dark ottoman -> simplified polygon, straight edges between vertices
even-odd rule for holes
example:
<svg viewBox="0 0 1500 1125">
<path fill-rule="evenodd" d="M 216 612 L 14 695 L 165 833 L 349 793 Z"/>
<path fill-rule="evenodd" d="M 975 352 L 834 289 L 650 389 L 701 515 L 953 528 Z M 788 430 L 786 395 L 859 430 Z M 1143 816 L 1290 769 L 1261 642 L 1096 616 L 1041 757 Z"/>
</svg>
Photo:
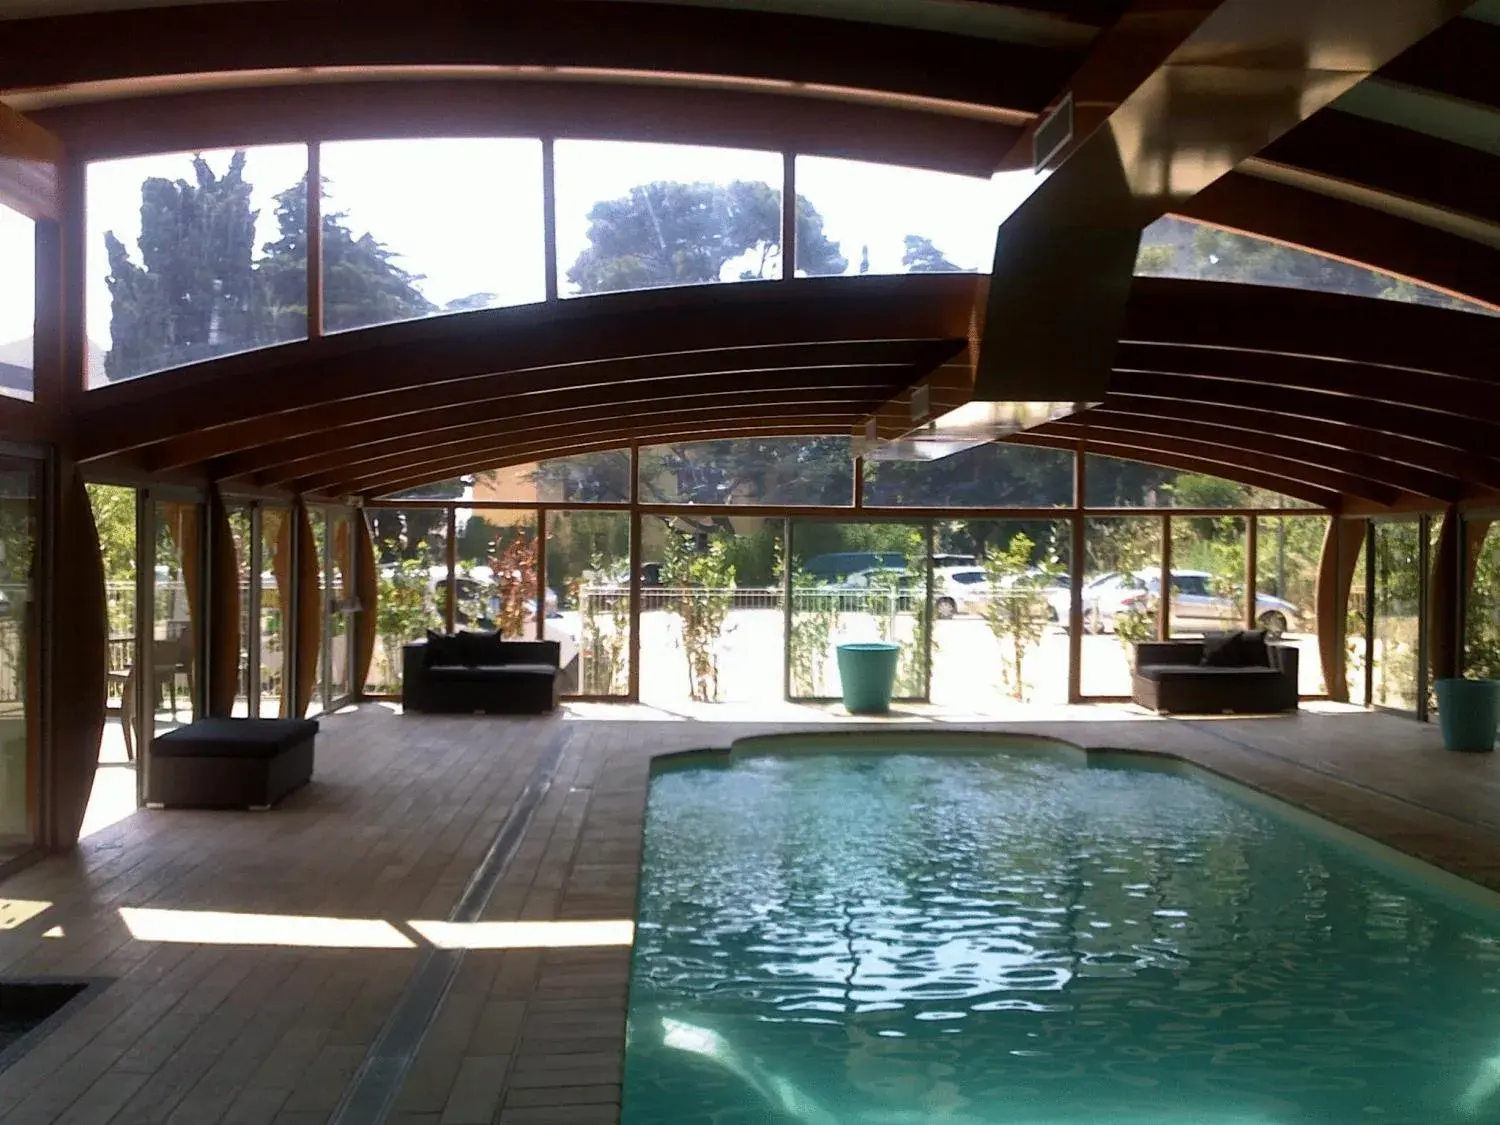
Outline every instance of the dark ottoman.
<svg viewBox="0 0 1500 1125">
<path fill-rule="evenodd" d="M 314 742 L 319 723 L 309 719 L 207 718 L 158 736 L 152 742 L 148 778 L 147 803 L 164 807 L 232 807 L 267 808 L 310 781 L 313 772 Z"/>
</svg>

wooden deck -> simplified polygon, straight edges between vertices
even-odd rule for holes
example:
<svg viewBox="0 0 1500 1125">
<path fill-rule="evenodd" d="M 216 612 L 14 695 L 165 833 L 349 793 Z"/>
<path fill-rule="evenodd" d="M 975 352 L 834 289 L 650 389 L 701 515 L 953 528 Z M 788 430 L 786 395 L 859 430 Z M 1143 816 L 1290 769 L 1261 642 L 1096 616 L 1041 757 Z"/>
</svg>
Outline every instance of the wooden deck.
<svg viewBox="0 0 1500 1125">
<path fill-rule="evenodd" d="M 0 1076 L 0 1120 L 9 1125 L 158 1122 L 308 1125 L 357 1120 L 341 1107 L 350 1091 L 377 1092 L 383 1067 L 360 1068 L 400 1038 L 400 1018 L 448 957 L 454 969 L 434 1015 L 408 1044 L 416 1054 L 381 1118 L 404 1125 L 590 1125 L 618 1120 L 625 997 L 643 808 L 651 756 L 676 750 L 725 745 L 743 735 L 837 722 L 829 712 L 788 707 L 754 722 L 710 721 L 638 707 L 580 706 L 549 720 L 403 717 L 390 705 L 368 704 L 323 720 L 315 784 L 268 813 L 138 812 L 96 831 L 74 855 L 53 858 L 0 884 L 0 973 L 113 978 L 113 982 Z M 1436 730 L 1409 720 L 1330 707 L 1278 719 L 1158 720 L 1121 708 L 1063 708 L 1036 719 L 991 724 L 923 708 L 896 721 L 1043 733 L 1088 746 L 1164 751 L 1198 763 L 1500 889 L 1500 758 L 1443 753 Z M 486 902 L 469 885 L 549 750 L 561 747 L 555 773 Z M 467 887 L 482 913 L 452 920 Z"/>
</svg>

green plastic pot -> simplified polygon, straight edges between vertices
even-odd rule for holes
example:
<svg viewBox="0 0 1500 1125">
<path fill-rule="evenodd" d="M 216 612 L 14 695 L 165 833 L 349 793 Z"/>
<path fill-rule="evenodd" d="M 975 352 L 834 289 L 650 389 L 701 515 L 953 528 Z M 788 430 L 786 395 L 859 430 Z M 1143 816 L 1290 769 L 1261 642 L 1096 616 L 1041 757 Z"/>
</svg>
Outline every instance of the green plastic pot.
<svg viewBox="0 0 1500 1125">
<path fill-rule="evenodd" d="M 837 648 L 837 658 L 845 708 L 852 714 L 884 714 L 889 713 L 901 646 L 888 642 L 841 643 Z"/>
<path fill-rule="evenodd" d="M 1500 680 L 1491 679 L 1442 678 L 1434 681 L 1441 731 L 1445 748 L 1456 751 L 1484 752 L 1493 750 L 1500 719 Z"/>
</svg>

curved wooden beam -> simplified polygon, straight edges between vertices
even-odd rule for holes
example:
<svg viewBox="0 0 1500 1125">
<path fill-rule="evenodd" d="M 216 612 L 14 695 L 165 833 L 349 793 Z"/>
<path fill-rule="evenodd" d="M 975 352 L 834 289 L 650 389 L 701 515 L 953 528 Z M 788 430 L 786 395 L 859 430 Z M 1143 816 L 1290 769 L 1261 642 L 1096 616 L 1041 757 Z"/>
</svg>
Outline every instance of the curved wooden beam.
<svg viewBox="0 0 1500 1125">
<path fill-rule="evenodd" d="M 1269 472 L 1225 464 L 1219 461 L 1201 459 L 1181 452 L 1146 449 L 1133 445 L 1089 439 L 1087 443 L 1087 452 L 1124 460 L 1132 461 L 1190 472 L 1218 476 L 1302 500 L 1321 508 L 1336 511 L 1341 503 L 1338 491 L 1310 485 L 1301 480 L 1281 477 Z M 1076 438 L 1028 432 L 1005 439 L 1011 443 L 1069 450 L 1076 450 L 1079 446 Z"/>
<path fill-rule="evenodd" d="M 1317 467 L 1323 467 L 1374 483 L 1382 495 L 1405 492 L 1452 502 L 1460 498 L 1464 490 L 1462 483 L 1438 474 L 1396 466 L 1361 451 L 1340 450 L 1269 431 L 1256 432 L 1217 423 L 1194 422 L 1178 418 L 1154 418 L 1105 407 L 1086 411 L 1070 419 L 1093 429 L 1167 437 L 1178 436 L 1199 442 L 1218 443 L 1251 457 L 1260 452 Z"/>
<path fill-rule="evenodd" d="M 379 589 L 376 554 L 369 522 L 362 510 L 354 509 L 351 513 L 356 555 L 354 592 L 360 607 L 356 619 L 358 632 L 353 687 L 356 696 L 362 696 L 369 681 L 369 673 L 378 636 Z"/>
<path fill-rule="evenodd" d="M 713 75 L 869 91 L 1034 113 L 1064 84 L 1079 54 L 1074 50 L 846 20 L 744 10 L 572 0 L 565 16 L 529 5 L 474 5 L 455 0 L 429 0 L 416 20 L 408 6 L 386 0 L 367 0 L 355 10 L 336 5 L 311 5 L 297 13 L 295 34 L 252 2 L 90 13 L 41 19 L 7 21 L 8 60 L 5 85 L 16 90 L 220 72 L 395 67 L 587 68 L 598 72 Z"/>
<path fill-rule="evenodd" d="M 547 389 L 546 370 L 583 364 L 647 359 L 679 371 L 692 371 L 697 353 L 869 340 L 966 341 L 977 278 L 972 275 L 934 275 L 823 279 L 699 286 L 608 295 L 452 315 L 360 330 L 208 362 L 94 390 L 80 399 L 76 438 L 82 457 L 95 458 L 152 445 L 196 431 L 240 425 L 250 419 L 412 388 L 506 373 L 537 377 L 539 389 Z"/>
<path fill-rule="evenodd" d="M 1182 399 L 1204 404 L 1269 409 L 1281 414 L 1313 420 L 1338 422 L 1375 433 L 1410 438 L 1469 454 L 1500 448 L 1500 428 L 1480 419 L 1430 414 L 1391 404 L 1288 387 L 1262 388 L 1247 383 L 1150 372 L 1116 372 L 1111 381 L 1111 392 L 1162 399 Z"/>
<path fill-rule="evenodd" d="M 638 422 L 659 423 L 723 418 L 727 422 L 742 422 L 808 415 L 846 415 L 854 426 L 884 399 L 881 393 L 847 394 L 810 390 L 797 393 L 784 392 L 774 395 L 748 394 L 667 400 L 649 399 L 601 403 L 595 406 L 489 418 L 434 432 L 420 433 L 369 443 L 308 459 L 287 463 L 257 475 L 255 483 L 265 486 L 300 480 L 313 488 L 321 487 L 320 474 L 339 475 L 374 461 L 386 461 L 398 456 L 427 457 L 511 441 L 537 443 L 551 440 L 592 437 L 596 432 Z"/>
<path fill-rule="evenodd" d="M 1500 461 L 1467 454 L 1419 440 L 1361 429 L 1344 423 L 1279 413 L 1268 407 L 1251 407 L 1179 398 L 1146 396 L 1112 390 L 1105 398 L 1103 407 L 1121 413 L 1168 420 L 1182 420 L 1220 425 L 1255 435 L 1266 433 L 1279 434 L 1333 450 L 1363 452 L 1388 466 L 1383 472 L 1400 474 L 1411 469 L 1500 490 Z M 1415 492 L 1422 492 L 1397 476 L 1389 476 L 1385 482 Z"/>
<path fill-rule="evenodd" d="M 1346 633 L 1348 604 L 1353 575 L 1365 542 L 1364 530 L 1368 520 L 1335 517 L 1329 521 L 1320 557 L 1315 590 L 1315 613 L 1317 624 L 1319 653 L 1327 694 L 1335 701 L 1348 702 Z"/>
<path fill-rule="evenodd" d="M 365 479 L 349 493 L 371 499 L 391 499 L 399 492 L 474 472 L 527 464 L 546 458 L 563 458 L 618 450 L 631 439 L 617 435 L 607 435 L 599 440 L 581 440 L 568 445 L 548 444 L 541 447 L 517 445 L 481 462 L 471 457 L 456 457 L 430 463 L 419 470 L 408 466 L 381 479 Z M 815 420 L 809 423 L 781 423 L 743 428 L 719 426 L 688 431 L 669 427 L 659 431 L 634 431 L 643 446 L 684 442 L 739 438 L 793 437 L 799 436 L 818 437 L 830 435 L 829 429 Z"/>
<path fill-rule="evenodd" d="M 1261 451 L 1235 448 L 1216 441 L 1191 439 L 1183 434 L 1142 432 L 1094 423 L 1084 424 L 1068 421 L 1049 423 L 1032 432 L 1044 434 L 1060 434 L 1073 439 L 1087 439 L 1091 448 L 1103 443 L 1149 452 L 1180 453 L 1206 464 L 1212 463 L 1224 466 L 1216 475 L 1231 476 L 1238 470 L 1250 470 L 1386 505 L 1394 503 L 1401 496 L 1397 491 L 1336 470 Z"/>
<path fill-rule="evenodd" d="M 432 432 L 474 421 L 581 408 L 618 394 L 621 400 L 693 400 L 738 394 L 849 390 L 889 395 L 911 383 L 930 361 L 904 362 L 925 352 L 934 357 L 949 349 L 900 345 L 852 344 L 822 349 L 808 358 L 809 366 L 777 366 L 794 355 L 672 357 L 678 366 L 707 366 L 713 371 L 650 375 L 664 366 L 630 361 L 570 368 L 563 372 L 495 376 L 472 382 L 354 400 L 300 413 L 283 428 L 301 432 L 210 459 L 211 470 L 218 477 L 243 476 L 295 460 L 400 436 Z M 192 454 L 247 442 L 270 427 L 251 423 L 195 438 L 189 436 L 159 448 L 151 464 L 170 460 L 177 469 L 197 464 L 206 459 Z M 896 362 L 876 362 L 886 353 Z M 861 362 L 844 364 L 836 362 L 840 357 Z M 260 420 L 274 425 L 280 418 Z"/>
<path fill-rule="evenodd" d="M 482 465 L 519 464 L 561 456 L 583 444 L 593 449 L 617 449 L 636 441 L 706 440 L 724 436 L 749 436 L 790 432 L 826 435 L 848 433 L 864 415 L 857 411 L 809 413 L 769 414 L 753 419 L 730 419 L 712 410 L 669 419 L 644 415 L 583 434 L 561 434 L 533 441 L 519 441 L 505 448 L 487 439 L 421 454 L 402 454 L 376 459 L 325 476 L 298 480 L 298 490 L 331 496 L 368 492 L 370 479 L 401 478 L 439 464 L 447 470 L 432 479 L 440 480 Z"/>
<path fill-rule="evenodd" d="M 1224 177 L 1174 212 L 1180 216 L 1318 253 L 1438 289 L 1453 295 L 1500 309 L 1500 279 L 1497 275 L 1497 251 L 1487 245 L 1382 211 L 1238 171 Z M 1382 300 L 1382 306 L 1400 303 Z"/>
<path fill-rule="evenodd" d="M 32 648 L 30 660 L 48 660 L 43 674 L 51 679 L 47 718 L 51 725 L 52 791 L 41 795 L 48 805 L 40 825 L 42 846 L 54 850 L 69 848 L 77 842 L 92 790 L 105 721 L 107 649 L 107 610 L 104 569 L 98 536 L 83 478 L 76 465 L 65 462 L 60 466 L 56 516 L 57 547 L 54 572 L 45 578 L 52 584 L 55 617 L 52 623 L 52 650 L 48 658 Z M 41 633 L 40 623 L 28 622 L 29 643 L 34 645 Z M 36 612 L 37 602 L 22 603 L 27 616 Z M 33 706 L 42 703 L 42 697 L 33 697 Z"/>
</svg>

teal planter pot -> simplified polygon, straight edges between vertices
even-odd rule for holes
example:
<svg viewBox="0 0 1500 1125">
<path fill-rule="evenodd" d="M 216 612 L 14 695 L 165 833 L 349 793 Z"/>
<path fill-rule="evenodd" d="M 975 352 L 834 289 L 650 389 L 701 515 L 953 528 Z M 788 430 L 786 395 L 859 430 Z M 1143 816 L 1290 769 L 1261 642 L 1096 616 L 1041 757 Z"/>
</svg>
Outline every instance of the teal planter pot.
<svg viewBox="0 0 1500 1125">
<path fill-rule="evenodd" d="M 1500 719 L 1500 680 L 1445 678 L 1434 681 L 1443 741 L 1448 750 L 1478 752 L 1493 751 Z"/>
<path fill-rule="evenodd" d="M 889 712 L 894 686 L 900 649 L 899 645 L 887 642 L 844 643 L 837 647 L 837 658 L 845 707 L 852 714 L 885 714 Z"/>
</svg>

